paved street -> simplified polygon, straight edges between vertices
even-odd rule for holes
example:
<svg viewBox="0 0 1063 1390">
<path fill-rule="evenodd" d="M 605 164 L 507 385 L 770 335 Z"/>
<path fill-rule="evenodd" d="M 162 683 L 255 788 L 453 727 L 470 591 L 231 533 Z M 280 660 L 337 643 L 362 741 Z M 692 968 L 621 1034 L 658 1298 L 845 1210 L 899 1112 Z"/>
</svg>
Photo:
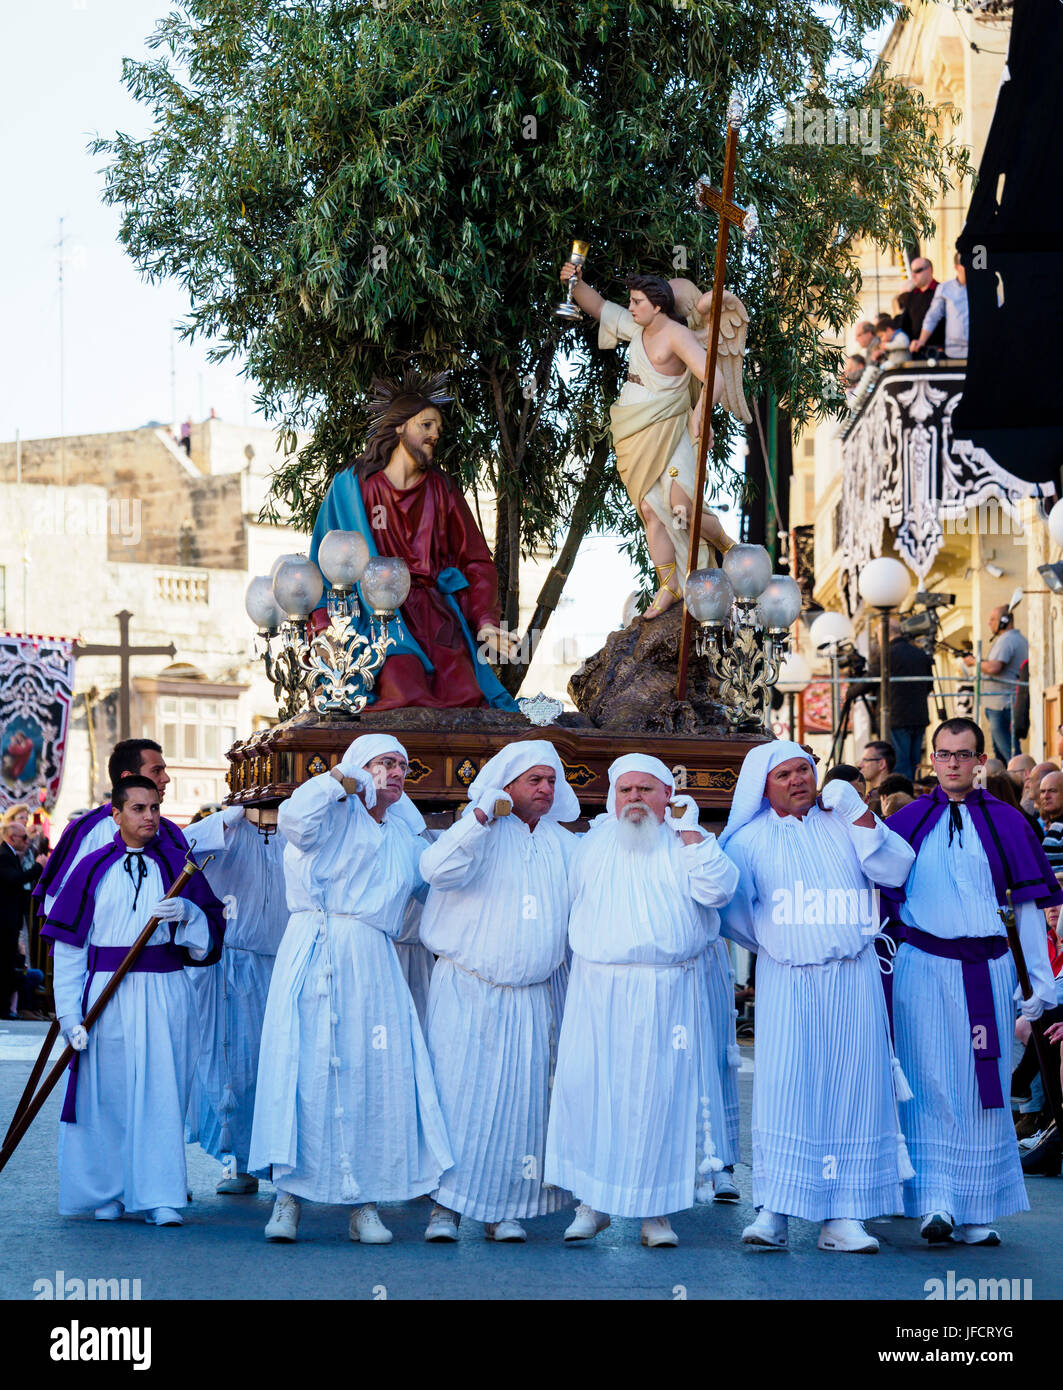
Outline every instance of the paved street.
<svg viewBox="0 0 1063 1390">
<path fill-rule="evenodd" d="M 182 1229 L 156 1229 L 130 1217 L 115 1225 L 58 1217 L 55 1157 L 61 1084 L 0 1178 L 0 1298 L 33 1299 L 35 1281 L 82 1278 L 140 1279 L 143 1299 L 235 1298 L 458 1299 L 767 1299 L 923 1299 L 928 1278 L 963 1277 L 1031 1280 L 1034 1299 L 1056 1298 L 1063 1287 L 1063 1243 L 1059 1241 L 1063 1180 L 1030 1179 L 1031 1212 L 1000 1222 L 1004 1243 L 1000 1249 L 926 1248 L 912 1221 L 885 1220 L 872 1225 L 883 1246 L 875 1257 L 828 1255 L 815 1250 L 816 1226 L 793 1222 L 790 1253 L 763 1252 L 739 1245 L 740 1230 L 752 1217 L 748 1163 L 736 1170 L 745 1199 L 735 1207 L 709 1205 L 672 1218 L 681 1243 L 677 1250 L 645 1250 L 638 1245 L 639 1222 L 621 1219 L 589 1245 L 564 1248 L 560 1236 L 570 1217 L 563 1213 L 531 1223 L 526 1246 L 496 1246 L 483 1240 L 480 1224 L 469 1222 L 456 1246 L 427 1246 L 422 1239 L 428 1208 L 426 1201 L 381 1209 L 396 1238 L 390 1247 L 361 1247 L 348 1242 L 346 1210 L 305 1206 L 298 1244 L 267 1247 L 262 1234 L 273 1196 L 266 1183 L 257 1197 L 219 1198 L 214 1191 L 220 1166 L 194 1146 L 187 1153 L 193 1198 Z M 41 1023 L 0 1024 L 0 1120 L 5 1129 L 47 1027 Z M 743 1137 L 747 1140 L 753 1064 L 747 1059 L 742 1067 Z"/>
</svg>

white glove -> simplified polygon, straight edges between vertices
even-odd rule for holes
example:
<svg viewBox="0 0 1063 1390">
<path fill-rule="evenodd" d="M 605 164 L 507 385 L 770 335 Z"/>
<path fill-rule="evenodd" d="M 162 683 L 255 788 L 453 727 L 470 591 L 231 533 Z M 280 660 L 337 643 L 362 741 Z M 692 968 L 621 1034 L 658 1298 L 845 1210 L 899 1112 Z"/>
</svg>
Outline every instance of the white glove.
<svg viewBox="0 0 1063 1390">
<path fill-rule="evenodd" d="M 77 1052 L 82 1052 L 87 1048 L 88 1040 L 88 1034 L 81 1021 L 77 1019 L 76 1015 L 67 1015 L 60 1018 L 60 1030 L 67 1043 Z"/>
<path fill-rule="evenodd" d="M 511 810 L 513 804 L 512 799 L 503 789 L 487 787 L 472 804 L 475 810 L 480 810 L 490 822 L 496 815 L 496 804 L 501 803 Z"/>
<path fill-rule="evenodd" d="M 151 910 L 149 916 L 158 918 L 163 921 L 181 922 L 190 919 L 190 909 L 188 901 L 180 897 L 162 898 Z"/>
<path fill-rule="evenodd" d="M 224 827 L 228 827 L 235 824 L 240 820 L 244 818 L 245 810 L 243 806 L 224 807 L 220 813 Z"/>
<path fill-rule="evenodd" d="M 1032 1022 L 1041 1016 L 1045 1007 L 1045 1003 L 1038 995 L 1034 994 L 1029 998 L 1021 1000 L 1020 1011 L 1025 1019 Z"/>
<path fill-rule="evenodd" d="M 352 762 L 341 761 L 337 766 L 341 776 L 355 782 L 359 793 L 367 809 L 371 810 L 375 807 L 376 799 L 376 786 L 372 776 L 367 769 Z"/>
<path fill-rule="evenodd" d="M 665 811 L 664 820 L 665 825 L 677 832 L 691 831 L 705 833 L 698 823 L 700 811 L 695 799 L 688 794 L 680 794 L 673 797 Z"/>
<path fill-rule="evenodd" d="M 820 799 L 825 810 L 838 812 L 846 821 L 855 822 L 865 815 L 869 809 L 851 782 L 838 778 L 826 784 L 820 793 Z"/>
</svg>

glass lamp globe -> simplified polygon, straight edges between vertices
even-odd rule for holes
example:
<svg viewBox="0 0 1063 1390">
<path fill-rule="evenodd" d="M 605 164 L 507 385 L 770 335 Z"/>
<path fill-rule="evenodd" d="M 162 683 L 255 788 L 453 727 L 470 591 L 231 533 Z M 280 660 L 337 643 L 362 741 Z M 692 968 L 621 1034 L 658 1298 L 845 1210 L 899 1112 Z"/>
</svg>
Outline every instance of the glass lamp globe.
<svg viewBox="0 0 1063 1390">
<path fill-rule="evenodd" d="M 700 623 L 722 624 L 726 622 L 736 595 L 730 580 L 723 570 L 714 567 L 696 571 L 687 579 L 685 589 L 685 601 L 687 608 L 694 620 Z"/>
<path fill-rule="evenodd" d="M 260 631 L 271 633 L 276 631 L 285 620 L 285 613 L 277 603 L 273 592 L 272 583 L 268 576 L 259 576 L 251 580 L 245 595 L 245 609 L 250 619 Z"/>
<path fill-rule="evenodd" d="M 748 544 L 735 544 L 723 558 L 723 568 L 732 586 L 737 600 L 750 601 L 759 597 L 771 578 L 772 570 L 771 558 L 764 546 Z"/>
<path fill-rule="evenodd" d="M 809 635 L 811 642 L 817 649 L 834 646 L 841 643 L 851 641 L 853 636 L 852 624 L 848 617 L 841 613 L 827 611 L 820 614 L 810 626 Z"/>
<path fill-rule="evenodd" d="M 303 620 L 314 610 L 321 598 L 323 590 L 323 580 L 319 568 L 306 557 L 297 556 L 286 560 L 277 569 L 273 578 L 273 594 L 281 607 L 292 619 Z"/>
<path fill-rule="evenodd" d="M 790 575 L 773 575 L 761 593 L 758 602 L 758 616 L 764 627 L 770 630 L 785 630 L 795 622 L 801 610 L 802 598 L 800 587 Z"/>
<path fill-rule="evenodd" d="M 269 576 L 271 580 L 275 577 L 280 567 L 287 561 L 305 559 L 306 555 L 297 553 L 289 553 L 280 556 L 276 559 L 270 569 Z"/>
<path fill-rule="evenodd" d="M 348 591 L 359 581 L 370 557 L 368 543 L 359 531 L 330 530 L 323 538 L 318 550 L 318 565 L 331 587 L 340 591 Z"/>
<path fill-rule="evenodd" d="M 363 598 L 370 608 L 379 613 L 393 613 L 399 609 L 408 596 L 410 585 L 410 575 L 407 565 L 401 558 L 395 557 L 378 556 L 369 560 L 361 576 L 360 585 Z"/>
<path fill-rule="evenodd" d="M 861 569 L 857 585 L 861 596 L 867 603 L 879 608 L 894 608 L 899 606 L 908 594 L 911 582 L 909 572 L 904 564 L 892 557 L 880 557 L 869 562 Z"/>
<path fill-rule="evenodd" d="M 792 652 L 786 656 L 780 666 L 779 676 L 775 688 L 782 694 L 797 694 L 803 692 L 811 682 L 812 674 L 808 661 L 800 652 Z"/>
<path fill-rule="evenodd" d="M 1048 528 L 1053 542 L 1059 546 L 1063 546 L 1063 498 L 1051 508 L 1048 517 Z"/>
</svg>

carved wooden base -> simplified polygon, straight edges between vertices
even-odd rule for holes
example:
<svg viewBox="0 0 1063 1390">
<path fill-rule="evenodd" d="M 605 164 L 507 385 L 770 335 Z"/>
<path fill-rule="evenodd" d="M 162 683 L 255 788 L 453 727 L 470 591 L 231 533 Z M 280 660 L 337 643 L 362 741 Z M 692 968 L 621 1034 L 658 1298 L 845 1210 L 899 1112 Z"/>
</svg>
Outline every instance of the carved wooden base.
<svg viewBox="0 0 1063 1390">
<path fill-rule="evenodd" d="M 422 812 L 438 823 L 445 823 L 468 798 L 467 788 L 483 764 L 506 743 L 520 739 L 548 739 L 556 748 L 587 819 L 605 810 L 609 763 L 626 753 L 646 753 L 660 758 L 674 772 L 678 787 L 695 797 L 706 823 L 725 820 L 744 754 L 764 739 L 623 733 L 591 727 L 581 716 L 562 716 L 562 722 L 543 727 L 531 725 L 522 715 L 488 710 L 413 710 L 367 713 L 357 718 L 329 719 L 305 714 L 234 745 L 229 752 L 229 804 L 260 805 L 282 801 L 303 781 L 336 765 L 353 739 L 365 733 L 391 733 L 406 747 L 411 762 L 405 788 Z"/>
</svg>

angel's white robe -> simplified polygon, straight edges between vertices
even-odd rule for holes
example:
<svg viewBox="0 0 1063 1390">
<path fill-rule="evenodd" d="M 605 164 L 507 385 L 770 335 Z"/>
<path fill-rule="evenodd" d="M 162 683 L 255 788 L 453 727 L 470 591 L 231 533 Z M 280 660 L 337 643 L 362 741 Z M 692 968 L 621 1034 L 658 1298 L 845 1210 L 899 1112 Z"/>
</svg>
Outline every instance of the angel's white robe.
<svg viewBox="0 0 1063 1390">
<path fill-rule="evenodd" d="M 278 826 L 288 842 L 284 857 L 289 920 L 274 967 L 264 1021 L 248 1171 L 272 1175 L 277 1187 L 306 1199 L 330 1204 L 403 1201 L 433 1191 L 453 1160 L 416 1011 L 394 947 L 410 894 L 423 887 L 417 864 L 425 843 L 397 818 L 388 814 L 381 825 L 327 772 L 304 782 L 280 808 Z"/>
<path fill-rule="evenodd" d="M 569 904 L 567 858 L 577 843 L 571 833 L 542 818 L 533 831 L 514 814 L 482 826 L 469 811 L 420 856 L 421 873 L 430 886 L 421 922 L 421 940 L 437 957 L 430 986 L 427 1038 L 455 1162 L 440 1184 L 437 1202 L 485 1223 L 534 1216 L 558 1210 L 567 1194 L 542 1184 L 550 1085 L 561 1017 L 555 1014 L 555 985 L 564 970 Z"/>
<path fill-rule="evenodd" d="M 773 1212 L 818 1221 L 834 1218 L 867 1218 L 901 1211 L 901 1177 L 908 1168 L 898 1116 L 888 1019 L 873 939 L 878 929 L 877 901 L 870 880 L 889 885 L 903 884 L 914 857 L 910 848 L 879 820 L 873 828 L 856 828 L 836 813 L 813 806 L 803 818 L 783 817 L 767 806 L 728 839 L 725 851 L 741 872 L 739 888 L 723 914 L 723 933 L 756 953 L 756 1048 L 752 1125 L 753 1201 Z"/>
<path fill-rule="evenodd" d="M 668 827 L 660 825 L 656 842 L 648 854 L 624 848 L 618 841 L 616 818 L 603 816 L 577 844 L 570 866 L 572 968 L 560 1040 L 547 1138 L 545 1178 L 597 1210 L 620 1216 L 653 1217 L 688 1208 L 694 1203 L 700 1157 L 713 1157 L 725 1124 L 706 971 L 706 953 L 719 933 L 718 908 L 728 901 L 737 883 L 738 873 L 711 836 L 685 847 Z"/>
<path fill-rule="evenodd" d="M 166 973 L 130 972 L 93 1027 L 78 1064 L 75 1122 L 59 1124 L 59 1210 L 64 1215 L 87 1213 L 116 1199 L 132 1212 L 187 1205 L 184 1122 L 199 1045 L 198 1024 L 190 972 L 180 970 Z M 123 857 L 106 870 L 97 886 L 92 924 L 83 947 L 55 941 L 53 985 L 57 1016 L 82 1017 L 89 947 L 132 947 L 165 891 L 159 867 L 145 856 L 146 875 L 137 894 Z M 201 960 L 211 945 L 207 918 L 197 905 L 189 901 L 190 920 L 176 925 L 173 941 Z M 84 1003 L 85 1013 L 95 1003 L 112 972 L 96 971 Z M 172 924 L 162 922 L 148 943 L 149 948 L 169 943 Z"/>
<path fill-rule="evenodd" d="M 199 865 L 211 854 L 215 858 L 202 869 L 210 887 L 225 909 L 226 926 L 221 960 L 212 967 L 192 972 L 199 1012 L 202 1044 L 188 1117 L 188 1137 L 217 1159 L 230 1152 L 235 1156 L 237 1171 L 247 1171 L 263 1018 L 275 957 L 288 920 L 283 864 L 284 837 L 276 831 L 268 839 L 250 822 L 229 812 L 217 812 L 189 828 L 188 838 L 195 841 L 193 856 Z"/>
</svg>

